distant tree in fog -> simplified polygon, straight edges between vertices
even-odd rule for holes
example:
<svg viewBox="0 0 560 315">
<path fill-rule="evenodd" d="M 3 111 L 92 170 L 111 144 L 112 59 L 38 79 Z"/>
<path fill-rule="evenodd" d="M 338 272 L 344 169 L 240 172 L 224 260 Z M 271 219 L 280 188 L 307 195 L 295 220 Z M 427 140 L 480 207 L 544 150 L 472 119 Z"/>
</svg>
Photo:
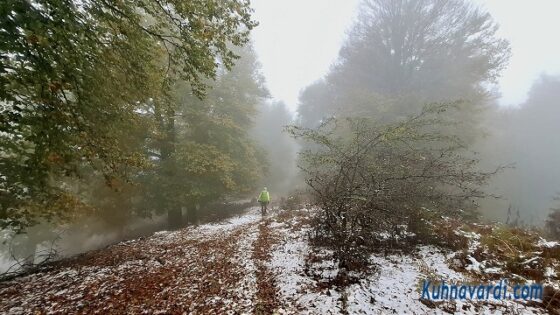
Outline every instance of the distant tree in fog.
<svg viewBox="0 0 560 315">
<path fill-rule="evenodd" d="M 490 211 L 499 211 L 491 216 L 496 219 L 503 218 L 510 203 L 520 210 L 521 219 L 530 224 L 541 224 L 546 217 L 551 206 L 551 198 L 560 186 L 560 123 L 560 107 L 558 103 L 560 96 L 560 77 L 543 75 L 534 84 L 530 91 L 527 99 L 519 108 L 504 110 L 488 119 L 488 127 L 491 135 L 486 139 L 478 149 L 483 155 L 486 164 L 490 165 L 494 164 L 513 163 L 515 168 L 499 176 L 492 181 L 491 188 L 504 197 L 501 202 L 488 201 L 486 207 Z"/>
<path fill-rule="evenodd" d="M 551 213 L 550 213 L 546 222 L 546 227 L 548 231 L 549 235 L 555 239 L 560 240 L 560 205 L 556 205 L 555 207 L 551 208 Z M 555 202 L 559 203 L 560 201 L 560 193 L 558 193 L 554 199 Z"/>
<path fill-rule="evenodd" d="M 543 218 L 550 205 L 551 199 L 560 185 L 560 140 L 558 136 L 560 132 L 560 107 L 558 103 L 560 96 L 560 77 L 553 77 L 544 75 L 536 81 L 531 90 L 528 98 L 513 118 L 510 144 L 512 154 L 511 158 L 516 164 L 515 176 L 516 190 L 514 194 L 518 204 L 523 208 L 528 216 L 532 216 L 536 212 L 540 212 Z"/>
<path fill-rule="evenodd" d="M 510 53 L 508 41 L 496 37 L 497 26 L 490 15 L 467 1 L 461 0 L 364 0 L 361 4 L 360 15 L 340 53 L 338 61 L 326 77 L 303 91 L 299 111 L 301 123 L 307 127 L 315 126 L 323 117 L 334 114 L 372 116 L 388 120 L 419 111 L 425 103 L 441 101 L 470 100 L 468 114 L 473 114 L 475 105 L 483 104 L 489 95 L 488 84 L 494 82 L 508 61 Z M 463 120 L 468 119 L 468 115 L 461 115 Z"/>
</svg>

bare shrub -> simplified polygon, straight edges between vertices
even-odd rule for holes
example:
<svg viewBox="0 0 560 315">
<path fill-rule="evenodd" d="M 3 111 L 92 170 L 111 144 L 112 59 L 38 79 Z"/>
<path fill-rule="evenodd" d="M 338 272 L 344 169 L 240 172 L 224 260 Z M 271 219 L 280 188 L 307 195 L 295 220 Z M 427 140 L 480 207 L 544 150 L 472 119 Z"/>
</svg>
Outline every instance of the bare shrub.
<svg viewBox="0 0 560 315">
<path fill-rule="evenodd" d="M 315 129 L 293 126 L 288 129 L 294 136 L 308 142 L 307 149 L 300 153 L 300 167 L 306 175 L 306 181 L 313 192 L 319 208 L 313 236 L 317 242 L 331 248 L 341 268 L 353 269 L 366 263 L 370 253 L 382 243 L 397 247 L 425 236 L 427 242 L 434 241 L 433 224 L 430 218 L 444 216 L 466 218 L 475 216 L 477 206 L 475 199 L 486 196 L 480 188 L 494 172 L 482 172 L 476 169 L 478 161 L 458 137 L 442 131 L 452 129 L 453 123 L 444 119 L 452 115 L 442 113 L 454 110 L 461 104 L 431 104 L 418 114 L 396 123 L 379 125 L 366 118 L 329 119 Z"/>
</svg>

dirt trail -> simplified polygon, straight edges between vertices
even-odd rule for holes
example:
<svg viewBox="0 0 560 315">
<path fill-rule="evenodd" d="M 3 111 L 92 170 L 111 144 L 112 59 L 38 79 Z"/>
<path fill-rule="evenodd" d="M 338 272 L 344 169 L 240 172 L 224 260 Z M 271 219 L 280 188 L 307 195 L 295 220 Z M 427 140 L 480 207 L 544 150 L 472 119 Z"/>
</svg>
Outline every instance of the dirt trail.
<svg viewBox="0 0 560 315">
<path fill-rule="evenodd" d="M 275 276 L 268 267 L 267 264 L 272 257 L 272 248 L 278 241 L 278 237 L 272 233 L 270 228 L 271 220 L 267 219 L 262 221 L 259 225 L 259 236 L 255 244 L 252 258 L 256 262 L 257 268 L 256 272 L 257 278 L 257 303 L 254 310 L 254 314 L 269 314 L 273 310 L 277 309 L 279 305 L 278 296 L 278 290 L 276 285 Z"/>
</svg>

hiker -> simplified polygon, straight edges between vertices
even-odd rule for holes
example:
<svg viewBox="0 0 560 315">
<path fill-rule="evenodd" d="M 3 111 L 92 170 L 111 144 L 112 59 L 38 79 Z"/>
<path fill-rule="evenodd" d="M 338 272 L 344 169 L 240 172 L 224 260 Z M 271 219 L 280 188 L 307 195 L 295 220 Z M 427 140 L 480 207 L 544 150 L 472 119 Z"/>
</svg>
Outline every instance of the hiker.
<svg viewBox="0 0 560 315">
<path fill-rule="evenodd" d="M 268 192 L 266 187 L 264 187 L 264 189 L 260 194 L 258 200 L 261 206 L 261 211 L 262 215 L 265 215 L 266 213 L 267 207 L 270 201 L 270 197 L 269 192 Z"/>
</svg>

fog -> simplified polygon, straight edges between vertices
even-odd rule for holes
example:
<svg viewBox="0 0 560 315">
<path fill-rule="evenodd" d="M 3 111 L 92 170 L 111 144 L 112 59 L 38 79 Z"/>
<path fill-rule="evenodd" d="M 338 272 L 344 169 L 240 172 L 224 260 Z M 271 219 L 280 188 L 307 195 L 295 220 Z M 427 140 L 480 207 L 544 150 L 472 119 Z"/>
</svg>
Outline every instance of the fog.
<svg viewBox="0 0 560 315">
<path fill-rule="evenodd" d="M 98 112 L 78 111 L 82 103 L 56 115 L 34 109 L 36 99 L 52 101 L 50 109 L 71 103 L 74 99 L 56 91 L 64 86 L 54 81 L 40 82 L 53 91 L 49 98 L 24 88 L 0 100 L 5 117 L 13 117 L 10 106 L 20 110 L 33 128 L 24 128 L 18 119 L 0 131 L 2 166 L 0 187 L 7 197 L 2 200 L 3 243 L 0 249 L 0 273 L 14 264 L 14 257 L 24 263 L 40 263 L 42 254 L 55 250 L 62 258 L 105 246 L 122 240 L 230 217 L 253 205 L 248 200 L 254 199 L 263 187 L 268 187 L 274 202 L 306 187 L 298 166 L 298 152 L 307 147 L 284 131 L 288 125 L 314 128 L 331 118 L 369 118 L 381 127 L 421 112 L 426 103 L 460 103 L 458 111 L 444 118 L 452 122 L 437 131 L 459 139 L 472 150 L 482 169 L 491 170 L 507 165 L 484 188 L 491 197 L 480 200 L 479 212 L 484 219 L 541 227 L 555 204 L 554 197 L 560 189 L 560 43 L 556 40 L 560 22 L 555 16 L 560 9 L 557 1 L 518 2 L 505 1 L 373 0 L 254 0 L 254 19 L 259 22 L 245 46 L 233 48 L 239 59 L 219 51 L 229 43 L 199 53 L 208 58 L 185 65 L 159 56 L 162 52 L 137 56 L 157 59 L 144 75 L 116 76 L 96 63 L 84 83 L 87 109 L 109 104 Z M 170 69 L 205 73 L 199 78 L 190 72 L 169 83 Z M 22 82 L 14 69 L 6 82 Z M 126 64 L 128 52 L 114 59 Z M 141 61 L 130 61 L 135 70 Z"/>
<path fill-rule="evenodd" d="M 296 1 L 262 0 L 254 0 L 255 17 L 260 21 L 260 25 L 253 33 L 255 48 L 263 65 L 262 69 L 272 96 L 285 102 L 292 112 L 297 111 L 298 95 L 302 89 L 325 75 L 336 60 L 339 50 L 359 13 L 359 0 L 331 0 L 327 1 L 315 0 Z M 543 73 L 553 74 L 560 73 L 560 61 L 557 57 L 560 53 L 560 44 L 554 40 L 556 30 L 560 28 L 560 23 L 554 14 L 560 10 L 560 2 L 552 0 L 541 0 L 534 2 L 515 2 L 504 0 L 477 0 L 472 1 L 488 11 L 499 25 L 498 34 L 510 42 L 512 54 L 507 67 L 503 70 L 496 86 L 498 103 L 503 106 L 518 106 L 525 101 L 533 83 Z"/>
<path fill-rule="evenodd" d="M 47 259 L 49 255 L 55 255 L 59 258 L 68 257 L 88 251 L 97 249 L 125 240 L 147 235 L 166 228 L 166 216 L 161 216 L 148 219 L 136 218 L 129 221 L 120 229 L 108 227 L 107 223 L 95 218 L 91 218 L 64 226 L 57 226 L 46 224 L 37 225 L 28 229 L 25 234 L 15 235 L 6 235 L 6 242 L 0 245 L 0 272 L 11 271 L 15 272 L 23 265 L 27 263 L 39 263 Z"/>
<path fill-rule="evenodd" d="M 550 209 L 557 206 L 553 199 L 560 190 L 560 140 L 558 136 L 560 132 L 558 99 L 560 95 L 560 76 L 542 75 L 533 85 L 525 102 L 514 108 L 496 108 L 486 116 L 489 133 L 485 139 L 480 140 L 481 146 L 482 160 L 488 164 L 500 162 L 511 163 L 512 168 L 495 177 L 489 188 L 504 198 L 500 200 L 490 200 L 484 204 L 489 218 L 503 221 L 507 220 L 507 211 L 511 206 L 514 218 L 519 210 L 521 220 L 528 225 L 541 225 L 548 215 Z"/>
<path fill-rule="evenodd" d="M 484 87 L 489 94 L 485 99 L 485 110 L 476 118 L 481 128 L 474 149 L 480 153 L 481 167 L 491 168 L 501 164 L 510 167 L 494 178 L 486 189 L 500 198 L 489 198 L 481 202 L 481 213 L 489 220 L 506 221 L 509 207 L 513 221 L 518 210 L 523 224 L 541 226 L 554 204 L 553 198 L 560 189 L 560 175 L 558 171 L 559 151 L 559 116 L 557 100 L 559 96 L 557 82 L 560 71 L 560 44 L 553 39 L 560 23 L 554 14 L 560 9 L 558 1 L 519 2 L 478 0 L 471 2 L 490 14 L 498 26 L 495 36 L 508 42 L 511 52 L 508 60 L 493 82 L 486 81 Z M 364 10 L 360 8 L 359 1 L 300 1 L 292 4 L 299 9 L 287 18 L 290 13 L 274 14 L 286 7 L 278 1 L 256 1 L 255 3 L 255 15 L 262 18 L 262 25 L 254 33 L 256 51 L 263 62 L 263 70 L 272 96 L 285 102 L 299 120 L 315 115 L 317 120 L 329 115 L 324 104 L 331 102 L 343 112 L 348 110 L 349 104 L 339 100 L 333 101 L 333 97 L 342 97 L 340 93 L 321 94 L 321 85 L 330 84 L 329 78 L 344 52 L 344 45 L 352 35 L 355 20 Z M 371 54 L 370 59 L 365 58 L 355 68 L 370 67 L 375 58 Z M 356 86 L 352 81 L 356 73 L 352 72 L 344 79 L 346 84 Z M 309 109 L 310 115 L 301 115 L 312 102 L 313 97 L 318 105 Z M 444 93 L 449 93 L 449 88 L 433 93 L 440 96 Z M 312 25 L 301 32 L 301 25 L 307 23 Z M 400 92 L 403 86 L 391 85 Z M 456 76 L 462 77 L 459 71 Z"/>
<path fill-rule="evenodd" d="M 298 189 L 302 189 L 298 176 L 298 171 L 296 162 L 298 147 L 296 141 L 284 131 L 285 127 L 294 123 L 292 116 L 285 104 L 281 102 L 266 103 L 261 107 L 256 119 L 254 128 L 251 132 L 260 145 L 266 152 L 268 163 L 268 169 L 264 177 L 261 181 L 261 186 L 266 186 L 276 198 L 286 196 Z"/>
</svg>

